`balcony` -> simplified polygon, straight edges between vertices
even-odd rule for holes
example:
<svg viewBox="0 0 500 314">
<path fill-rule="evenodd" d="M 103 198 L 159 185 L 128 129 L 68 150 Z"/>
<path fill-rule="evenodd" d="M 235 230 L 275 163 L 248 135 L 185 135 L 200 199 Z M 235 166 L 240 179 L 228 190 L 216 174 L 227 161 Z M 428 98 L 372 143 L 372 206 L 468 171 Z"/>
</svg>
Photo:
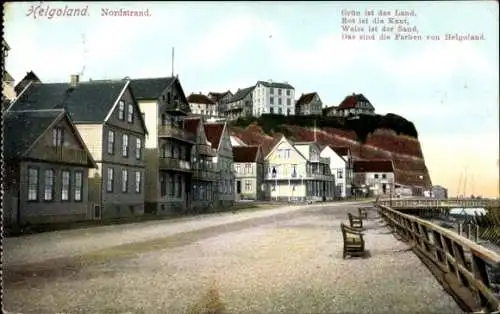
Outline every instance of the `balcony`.
<svg viewBox="0 0 500 314">
<path fill-rule="evenodd" d="M 158 128 L 158 137 L 167 138 L 171 138 L 186 142 L 188 142 L 194 144 L 196 141 L 196 136 L 193 134 L 179 127 L 167 125 L 159 125 Z"/>
<path fill-rule="evenodd" d="M 206 181 L 216 181 L 218 178 L 218 173 L 212 168 L 195 168 L 193 174 L 193 178 L 196 179 Z"/>
<path fill-rule="evenodd" d="M 191 164 L 189 161 L 178 159 L 172 158 L 163 157 L 159 158 L 159 169 L 163 170 L 167 170 L 185 172 L 192 172 L 192 169 Z"/>
<path fill-rule="evenodd" d="M 201 144 L 197 146 L 198 153 L 200 154 L 200 155 L 213 157 L 216 156 L 216 152 L 215 151 L 211 146 L 203 144 Z"/>
<path fill-rule="evenodd" d="M 35 157 L 38 159 L 56 162 L 76 164 L 88 164 L 88 155 L 85 150 L 68 148 L 62 147 L 46 147 L 38 152 L 37 152 Z"/>
<path fill-rule="evenodd" d="M 330 164 L 329 158 L 319 157 L 315 157 L 317 158 L 311 158 L 310 162 L 313 163 Z"/>
<path fill-rule="evenodd" d="M 304 175 L 305 174 L 294 174 L 296 175 L 290 174 L 273 174 L 267 173 L 265 176 L 265 180 L 317 180 L 328 181 L 333 180 L 333 176 L 322 174 L 318 172 L 319 173 L 313 173 L 311 172 Z"/>
</svg>

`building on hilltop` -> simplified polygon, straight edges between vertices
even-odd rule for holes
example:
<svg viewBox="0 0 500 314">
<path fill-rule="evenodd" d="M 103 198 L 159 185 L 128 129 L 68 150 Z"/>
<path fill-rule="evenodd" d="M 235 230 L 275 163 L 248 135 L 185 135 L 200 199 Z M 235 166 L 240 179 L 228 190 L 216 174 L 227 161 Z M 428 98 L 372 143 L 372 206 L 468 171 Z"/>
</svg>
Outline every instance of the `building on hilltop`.
<svg viewBox="0 0 500 314">
<path fill-rule="evenodd" d="M 216 102 L 209 97 L 205 95 L 201 93 L 195 94 L 193 93 L 187 97 L 192 114 L 202 116 L 205 118 L 218 118 L 219 114 Z"/>
<path fill-rule="evenodd" d="M 362 94 L 357 94 L 353 93 L 352 95 L 347 95 L 344 99 L 338 106 L 333 106 L 323 109 L 323 115 L 328 116 L 332 116 L 347 117 L 352 115 L 367 114 L 374 114 L 375 110 L 373 106 L 367 98 Z"/>
<path fill-rule="evenodd" d="M 232 92 L 228 90 L 229 91 L 223 92 L 210 92 L 209 91 L 208 96 L 211 100 L 215 102 L 217 109 L 218 112 L 220 116 L 223 116 L 223 114 L 227 109 L 227 104 L 233 96 Z"/>
<path fill-rule="evenodd" d="M 323 105 L 321 100 L 317 92 L 311 92 L 313 93 L 302 94 L 300 98 L 296 101 L 295 108 L 295 115 L 315 115 L 322 116 L 322 109 Z"/>
<path fill-rule="evenodd" d="M 270 80 L 268 81 L 259 81 L 257 82 L 253 91 L 253 99 L 252 116 L 258 117 L 263 114 L 270 114 L 291 115 L 295 115 L 295 88 L 287 82 L 281 83 Z"/>
<path fill-rule="evenodd" d="M 230 98 L 226 105 L 226 110 L 224 113 L 225 117 L 230 120 L 235 120 L 241 117 L 248 117 L 252 115 L 253 97 L 253 92 L 256 86 L 251 86 L 246 88 L 240 89 Z"/>
</svg>

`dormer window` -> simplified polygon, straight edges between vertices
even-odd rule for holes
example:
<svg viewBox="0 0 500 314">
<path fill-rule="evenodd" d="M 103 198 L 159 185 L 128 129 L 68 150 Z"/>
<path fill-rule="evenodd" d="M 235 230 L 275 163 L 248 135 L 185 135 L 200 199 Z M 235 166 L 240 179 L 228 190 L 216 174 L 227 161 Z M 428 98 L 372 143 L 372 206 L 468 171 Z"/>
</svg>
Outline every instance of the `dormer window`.
<svg viewBox="0 0 500 314">
<path fill-rule="evenodd" d="M 57 127 L 53 129 L 52 139 L 52 143 L 53 147 L 62 147 L 64 143 L 64 129 L 59 127 Z"/>
<path fill-rule="evenodd" d="M 120 120 L 124 120 L 125 116 L 125 103 L 122 101 L 119 102 L 118 119 Z"/>
</svg>

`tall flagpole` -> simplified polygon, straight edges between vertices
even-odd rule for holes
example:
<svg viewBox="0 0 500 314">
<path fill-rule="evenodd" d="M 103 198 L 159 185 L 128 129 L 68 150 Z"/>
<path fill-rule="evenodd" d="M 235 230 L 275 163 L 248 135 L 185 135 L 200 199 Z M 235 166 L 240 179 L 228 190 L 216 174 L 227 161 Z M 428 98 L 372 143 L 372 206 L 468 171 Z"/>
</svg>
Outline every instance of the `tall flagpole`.
<svg viewBox="0 0 500 314">
<path fill-rule="evenodd" d="M 172 65 L 171 64 L 172 69 L 172 78 L 174 75 L 174 47 L 172 47 L 172 61 L 171 59 Z"/>
</svg>

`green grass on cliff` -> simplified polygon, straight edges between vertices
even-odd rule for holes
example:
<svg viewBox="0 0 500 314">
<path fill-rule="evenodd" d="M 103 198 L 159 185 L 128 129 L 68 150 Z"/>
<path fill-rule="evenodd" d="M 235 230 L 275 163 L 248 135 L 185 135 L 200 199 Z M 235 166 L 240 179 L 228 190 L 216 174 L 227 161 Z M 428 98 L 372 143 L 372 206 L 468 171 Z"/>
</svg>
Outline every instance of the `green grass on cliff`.
<svg viewBox="0 0 500 314">
<path fill-rule="evenodd" d="M 307 127 L 313 127 L 315 123 L 318 128 L 325 128 L 327 127 L 336 128 L 348 131 L 354 131 L 357 135 L 359 141 L 364 142 L 368 135 L 378 129 L 387 129 L 392 130 L 398 134 L 409 136 L 414 138 L 418 138 L 418 133 L 413 123 L 400 116 L 390 113 L 384 116 L 380 115 L 360 115 L 359 119 L 348 119 L 341 117 L 307 116 L 289 116 L 270 114 L 265 114 L 257 118 L 253 117 L 241 118 L 232 123 L 234 126 L 245 127 L 255 122 L 268 134 L 279 132 L 287 136 L 287 130 L 283 128 L 283 125 L 293 125 Z"/>
</svg>

